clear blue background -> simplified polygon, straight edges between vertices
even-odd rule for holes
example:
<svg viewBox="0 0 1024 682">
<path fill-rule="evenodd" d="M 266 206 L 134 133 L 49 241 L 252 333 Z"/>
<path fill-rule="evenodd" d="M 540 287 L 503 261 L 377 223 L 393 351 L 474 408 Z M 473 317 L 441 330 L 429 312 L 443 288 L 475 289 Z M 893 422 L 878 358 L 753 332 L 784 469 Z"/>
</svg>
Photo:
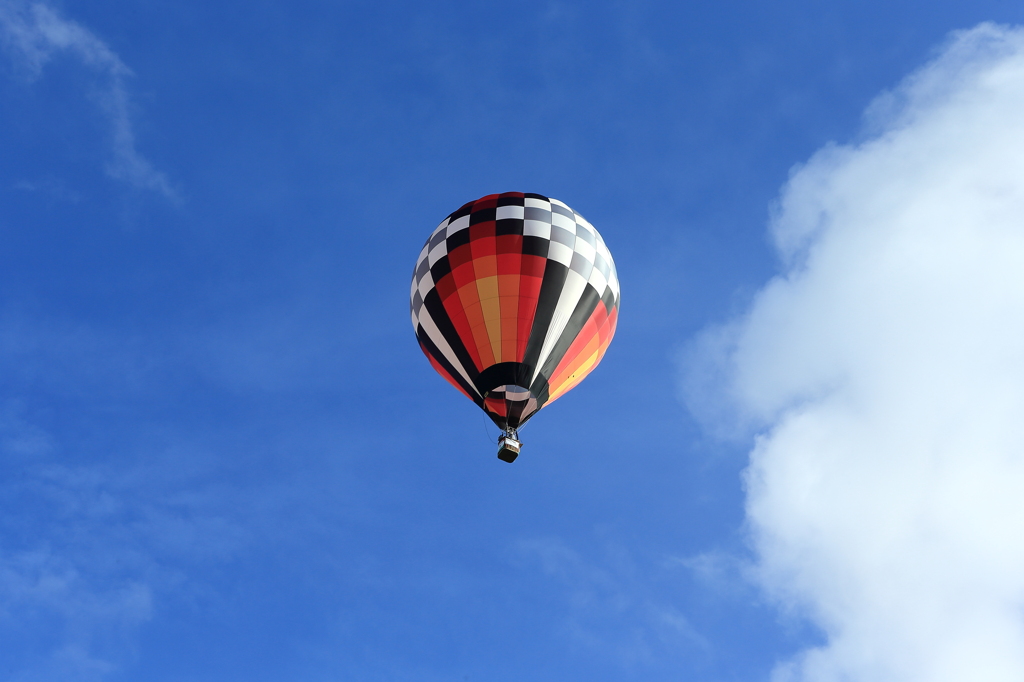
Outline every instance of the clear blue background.
<svg viewBox="0 0 1024 682">
<path fill-rule="evenodd" d="M 749 442 L 721 443 L 702 433 L 678 402 L 677 356 L 698 330 L 735 312 L 777 267 L 764 231 L 770 204 L 792 167 L 829 141 L 855 139 L 865 105 L 927 59 L 950 31 L 985 21 L 1020 22 L 1024 6 L 1009 2 L 628 2 L 474 3 L 322 2 L 65 2 L 57 10 L 103 40 L 135 74 L 125 80 L 138 152 L 169 179 L 176 199 L 110 178 L 110 124 L 96 100 L 105 78 L 71 55 L 58 53 L 33 80 L 5 52 L 0 61 L 0 679 L 207 680 L 763 680 L 776 662 L 820 636 L 774 607 L 744 582 L 742 471 Z M 408 315 L 409 280 L 416 255 L 434 225 L 465 201 L 502 190 L 539 192 L 566 201 L 598 227 L 615 257 L 623 292 L 619 331 L 604 362 L 586 381 L 524 428 L 524 453 L 512 467 L 494 458 L 496 431 L 474 406 L 435 374 L 416 346 Z"/>
</svg>

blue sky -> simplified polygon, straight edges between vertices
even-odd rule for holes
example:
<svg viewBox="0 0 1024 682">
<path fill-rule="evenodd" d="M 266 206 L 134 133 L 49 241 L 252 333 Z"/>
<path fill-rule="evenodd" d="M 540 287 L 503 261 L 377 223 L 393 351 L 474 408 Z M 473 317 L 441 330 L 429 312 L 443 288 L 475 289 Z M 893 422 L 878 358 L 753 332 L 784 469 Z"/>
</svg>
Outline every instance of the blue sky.
<svg viewBox="0 0 1024 682">
<path fill-rule="evenodd" d="M 863 332 L 862 349 L 927 332 L 949 320 L 915 315 L 935 301 L 916 293 L 950 277 L 956 240 L 908 288 L 898 279 L 848 285 L 827 273 L 881 271 L 887 243 L 947 243 L 900 226 L 894 207 L 849 214 L 897 185 L 905 197 L 945 196 L 943 175 L 909 188 L 898 182 L 992 157 L 885 152 L 885 143 L 932 150 L 1000 109 L 970 88 L 1013 60 L 1019 35 L 1004 27 L 958 42 L 949 34 L 989 21 L 1011 26 L 1024 21 L 1019 3 L 626 3 L 30 2 L 0 1 L 0 680 L 733 680 L 941 679 L 912 661 L 874 668 L 844 651 L 885 649 L 855 637 L 885 617 L 829 597 L 858 594 L 869 568 L 831 589 L 812 577 L 855 564 L 800 541 L 800 520 L 868 518 L 878 507 L 787 508 L 781 461 L 807 472 L 799 425 L 836 401 L 926 405 L 931 385 L 900 402 L 902 382 L 832 391 L 848 377 L 883 370 L 852 353 L 797 353 L 801 347 L 836 349 Z M 511 467 L 494 458 L 494 426 L 429 368 L 409 327 L 407 294 L 416 254 L 435 225 L 464 202 L 502 190 L 536 192 L 564 200 L 599 229 L 615 258 L 623 293 L 618 334 L 599 369 L 523 429 L 524 455 Z M 963 367 L 937 392 L 995 391 L 1017 356 L 993 373 L 956 361 L 990 352 L 967 342 L 924 357 L 910 385 L 939 367 Z M 1005 270 L 978 267 L 976 301 L 1020 284 L 982 277 L 1024 266 L 1009 237 L 976 242 L 977 253 L 1009 255 Z M 821 441 L 860 443 L 863 452 L 901 452 L 885 423 L 866 419 Z M 916 304 L 891 311 L 892 328 L 866 313 L 824 325 L 838 300 L 885 311 L 886 292 Z M 989 424 L 992 453 L 1018 452 L 1011 418 Z M 950 579 L 906 608 L 922 615 L 963 584 Z M 966 305 L 962 321 L 988 340 L 1006 330 Z M 998 118 L 1006 159 L 1023 159 L 1010 118 Z M 977 565 L 1021 567 L 1021 556 L 983 552 Z M 1019 607 L 1017 584 L 976 602 Z M 1013 481 L 1018 461 L 993 456 L 992 476 Z M 1018 196 L 1012 173 L 991 183 L 994 197 Z M 967 445 L 949 455 L 924 448 L 951 467 L 978 448 Z M 849 480 L 903 480 L 836 467 Z M 1008 297 L 999 319 L 1018 320 L 1020 299 Z M 995 88 L 1015 94 L 1020 73 L 1010 70 Z M 990 518 L 1016 519 L 1020 508 L 1008 503 Z M 858 241 L 865 225 L 881 225 L 878 240 Z M 954 123 L 927 137 L 947 110 Z M 947 489 L 939 477 L 920 499 Z M 1002 216 L 1004 198 L 981 204 Z M 847 178 L 878 177 L 877 188 Z"/>
</svg>

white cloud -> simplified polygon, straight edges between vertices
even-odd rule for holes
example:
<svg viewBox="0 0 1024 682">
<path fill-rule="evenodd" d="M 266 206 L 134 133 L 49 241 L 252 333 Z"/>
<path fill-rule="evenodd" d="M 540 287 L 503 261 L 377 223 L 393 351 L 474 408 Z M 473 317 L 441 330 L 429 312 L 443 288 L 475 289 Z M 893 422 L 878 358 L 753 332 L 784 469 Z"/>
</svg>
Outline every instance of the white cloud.
<svg viewBox="0 0 1024 682">
<path fill-rule="evenodd" d="M 756 558 L 756 579 L 783 608 L 811 620 L 825 633 L 825 642 L 777 666 L 774 679 L 814 682 L 1024 681 L 1024 30 L 985 24 L 954 35 L 935 59 L 878 100 L 868 111 L 868 134 L 857 144 L 827 146 L 794 171 L 773 213 L 771 231 L 785 270 L 759 292 L 745 316 L 705 335 L 693 351 L 688 392 L 692 399 L 719 383 L 736 420 L 761 428 L 746 473 L 747 521 Z M 721 427 L 722 411 L 701 414 Z"/>
<path fill-rule="evenodd" d="M 64 18 L 55 10 L 42 3 L 28 3 L 21 0 L 0 0 L 0 42 L 12 57 L 16 66 L 31 79 L 40 77 L 45 66 L 56 54 L 65 53 L 72 55 L 95 72 L 103 80 L 97 91 L 97 101 L 111 127 L 112 159 L 107 168 L 109 175 L 140 189 L 154 190 L 173 200 L 177 195 L 164 175 L 137 151 L 132 120 L 130 100 L 124 81 L 132 72 L 107 45 L 91 32 L 74 21 Z"/>
</svg>

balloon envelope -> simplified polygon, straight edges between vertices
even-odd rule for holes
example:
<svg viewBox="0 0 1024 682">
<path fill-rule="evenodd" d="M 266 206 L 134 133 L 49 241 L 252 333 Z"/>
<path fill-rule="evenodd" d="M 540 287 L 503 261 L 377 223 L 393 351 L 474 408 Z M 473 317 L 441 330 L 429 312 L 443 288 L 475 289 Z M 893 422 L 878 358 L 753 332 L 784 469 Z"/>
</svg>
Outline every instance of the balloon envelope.
<svg viewBox="0 0 1024 682">
<path fill-rule="evenodd" d="M 411 316 L 420 346 L 438 373 L 483 409 L 502 430 L 516 429 L 543 407 L 574 387 L 600 362 L 614 334 L 619 304 L 619 285 L 612 257 L 595 227 L 561 201 L 536 194 L 511 192 L 489 195 L 461 207 L 438 225 L 419 254 L 411 285 Z"/>
</svg>

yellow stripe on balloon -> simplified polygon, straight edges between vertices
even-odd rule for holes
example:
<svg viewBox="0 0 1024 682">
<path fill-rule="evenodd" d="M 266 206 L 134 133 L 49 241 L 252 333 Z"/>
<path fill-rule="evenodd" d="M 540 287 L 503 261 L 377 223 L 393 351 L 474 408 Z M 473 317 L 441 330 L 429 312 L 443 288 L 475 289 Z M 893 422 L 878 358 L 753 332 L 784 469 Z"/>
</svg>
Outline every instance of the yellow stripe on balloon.
<svg viewBox="0 0 1024 682">
<path fill-rule="evenodd" d="M 476 282 L 480 300 L 483 317 L 486 324 L 491 350 L 496 362 L 501 360 L 501 311 L 499 298 L 498 277 L 494 275 L 477 279 Z"/>
</svg>

